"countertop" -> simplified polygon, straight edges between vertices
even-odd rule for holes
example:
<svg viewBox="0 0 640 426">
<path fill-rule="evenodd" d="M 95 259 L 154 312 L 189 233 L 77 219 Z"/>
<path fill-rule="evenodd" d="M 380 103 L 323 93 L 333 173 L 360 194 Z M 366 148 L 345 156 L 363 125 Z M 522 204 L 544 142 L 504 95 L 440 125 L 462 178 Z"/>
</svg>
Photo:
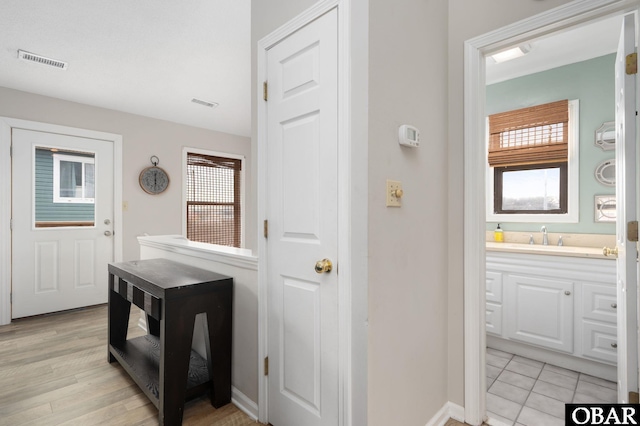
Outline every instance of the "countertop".
<svg viewBox="0 0 640 426">
<path fill-rule="evenodd" d="M 517 243 L 491 242 L 487 241 L 486 247 L 487 252 L 500 252 L 523 253 L 543 255 L 594 258 L 612 260 L 616 259 L 612 257 L 607 257 L 603 255 L 603 248 L 591 247 L 564 246 L 550 245 L 536 245 Z"/>
</svg>

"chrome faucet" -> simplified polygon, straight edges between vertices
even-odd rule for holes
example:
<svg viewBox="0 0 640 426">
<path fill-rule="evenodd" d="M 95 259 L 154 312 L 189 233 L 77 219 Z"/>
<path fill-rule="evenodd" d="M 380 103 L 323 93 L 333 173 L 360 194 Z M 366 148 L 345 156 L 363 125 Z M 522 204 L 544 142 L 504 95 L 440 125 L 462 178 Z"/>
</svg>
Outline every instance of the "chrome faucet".
<svg viewBox="0 0 640 426">
<path fill-rule="evenodd" d="M 548 246 L 548 238 L 546 226 L 542 226 L 541 229 L 542 234 L 543 238 L 542 240 L 542 244 L 546 246 L 547 244 Z"/>
</svg>

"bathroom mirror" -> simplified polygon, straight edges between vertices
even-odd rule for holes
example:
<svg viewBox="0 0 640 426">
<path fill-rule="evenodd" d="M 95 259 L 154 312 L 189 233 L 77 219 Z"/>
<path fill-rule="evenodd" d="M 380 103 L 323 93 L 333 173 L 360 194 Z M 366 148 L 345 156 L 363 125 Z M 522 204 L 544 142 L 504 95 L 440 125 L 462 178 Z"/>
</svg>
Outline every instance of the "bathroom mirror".
<svg viewBox="0 0 640 426">
<path fill-rule="evenodd" d="M 610 121 L 608 122 L 604 122 L 595 132 L 595 145 L 599 147 L 604 151 L 615 150 L 615 121 Z"/>
<path fill-rule="evenodd" d="M 595 222 L 616 222 L 616 195 L 595 195 L 594 198 L 595 203 L 595 207 L 594 216 Z"/>
<path fill-rule="evenodd" d="M 598 182 L 606 186 L 615 186 L 615 159 L 610 159 L 604 161 L 597 166 L 595 170 L 595 177 Z"/>
</svg>

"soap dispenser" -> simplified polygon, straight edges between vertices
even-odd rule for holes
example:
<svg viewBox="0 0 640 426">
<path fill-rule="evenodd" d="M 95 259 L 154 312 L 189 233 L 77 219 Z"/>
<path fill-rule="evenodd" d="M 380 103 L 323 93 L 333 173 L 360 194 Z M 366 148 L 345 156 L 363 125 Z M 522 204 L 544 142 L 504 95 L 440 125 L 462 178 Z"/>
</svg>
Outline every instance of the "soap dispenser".
<svg viewBox="0 0 640 426">
<path fill-rule="evenodd" d="M 500 224 L 498 224 L 496 229 L 494 232 L 494 241 L 497 242 L 503 242 L 504 240 L 503 230 L 500 228 Z"/>
</svg>

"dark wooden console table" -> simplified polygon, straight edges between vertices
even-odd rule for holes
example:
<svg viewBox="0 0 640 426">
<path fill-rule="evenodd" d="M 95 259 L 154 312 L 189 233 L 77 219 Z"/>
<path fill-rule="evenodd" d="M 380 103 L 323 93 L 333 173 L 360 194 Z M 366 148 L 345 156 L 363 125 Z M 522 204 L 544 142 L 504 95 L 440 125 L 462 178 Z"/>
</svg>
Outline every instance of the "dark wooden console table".
<svg viewBox="0 0 640 426">
<path fill-rule="evenodd" d="M 150 259 L 109 264 L 108 329 L 108 362 L 118 361 L 158 409 L 160 425 L 178 425 L 182 422 L 184 403 L 186 399 L 210 390 L 212 405 L 217 408 L 229 403 L 231 398 L 231 362 L 232 278 L 213 272 L 165 259 Z M 145 310 L 149 335 L 127 340 L 127 333 L 131 303 Z M 191 349 L 195 317 L 200 313 L 206 313 L 205 330 L 206 360 Z"/>
</svg>

